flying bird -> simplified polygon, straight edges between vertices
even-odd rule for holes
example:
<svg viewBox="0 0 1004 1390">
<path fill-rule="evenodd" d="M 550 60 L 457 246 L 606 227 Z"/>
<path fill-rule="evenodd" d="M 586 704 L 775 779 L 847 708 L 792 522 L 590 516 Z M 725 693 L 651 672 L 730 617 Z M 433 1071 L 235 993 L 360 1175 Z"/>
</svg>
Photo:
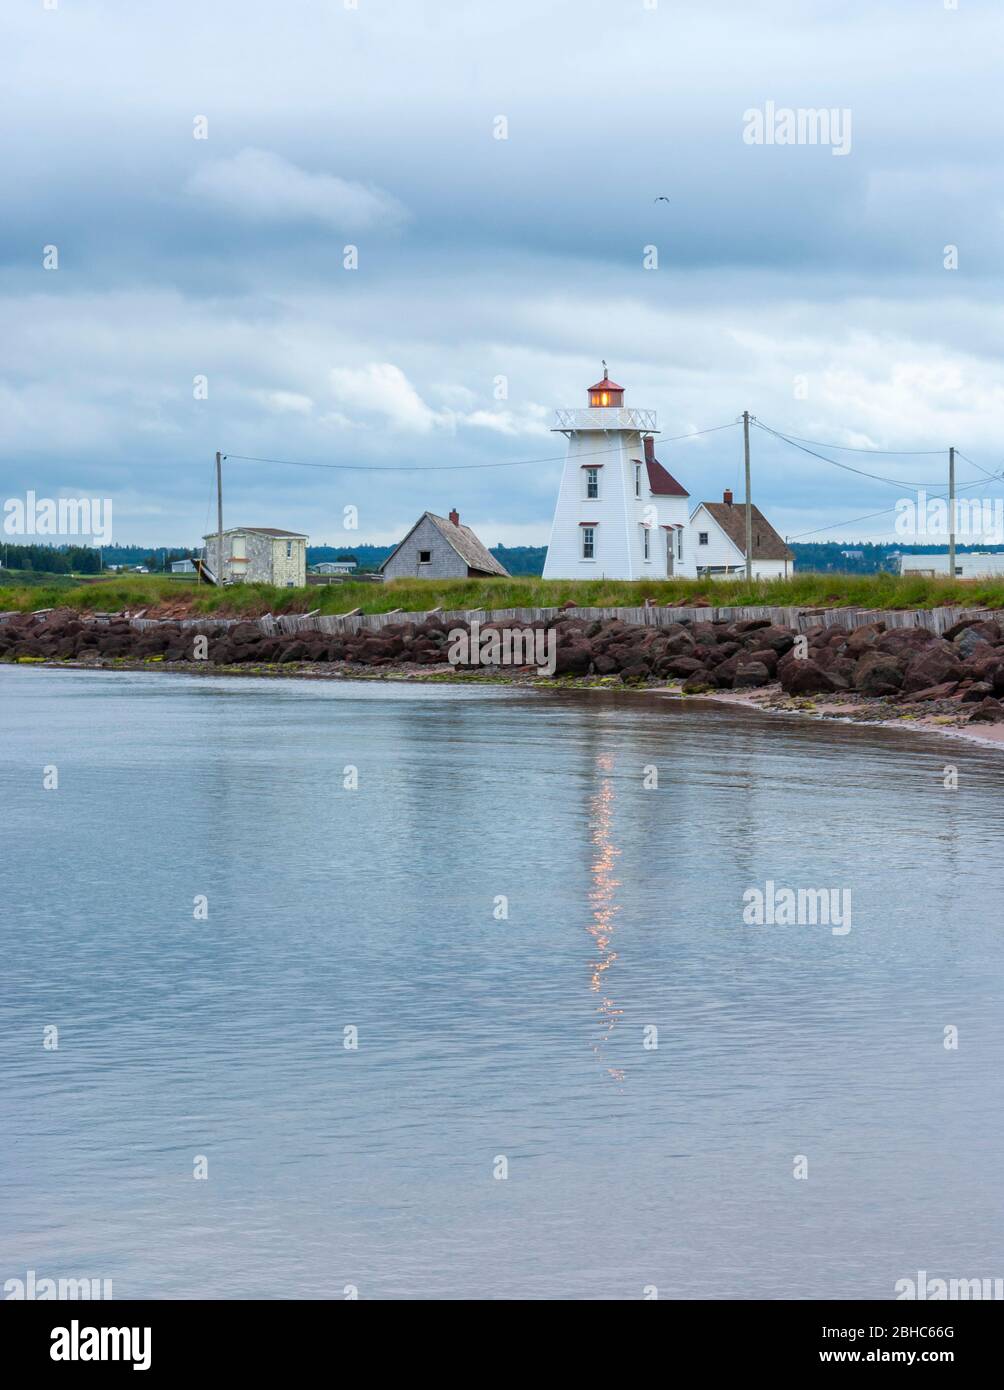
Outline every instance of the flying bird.
<svg viewBox="0 0 1004 1390">
<path fill-rule="evenodd" d="M 663 195 L 658 195 L 654 200 L 656 203 L 660 201 L 670 202 L 670 200 L 667 196 Z"/>
</svg>

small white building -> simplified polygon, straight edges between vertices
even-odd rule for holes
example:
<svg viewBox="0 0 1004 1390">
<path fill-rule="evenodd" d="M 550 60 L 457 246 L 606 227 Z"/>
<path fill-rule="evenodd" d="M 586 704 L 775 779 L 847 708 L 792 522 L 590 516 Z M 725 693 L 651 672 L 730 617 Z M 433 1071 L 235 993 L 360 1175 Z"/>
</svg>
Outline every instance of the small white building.
<svg viewBox="0 0 1004 1390">
<path fill-rule="evenodd" d="M 195 564 L 191 559 L 187 558 L 171 562 L 170 568 L 172 573 L 181 574 L 190 574 L 195 572 Z"/>
<path fill-rule="evenodd" d="M 587 389 L 587 407 L 557 410 L 554 431 L 565 435 L 568 445 L 543 572 L 544 579 L 599 578 L 637 579 L 695 575 L 695 560 L 688 543 L 689 493 L 655 457 L 656 412 L 624 406 L 624 388 L 608 378 L 604 364 L 604 378 Z"/>
<path fill-rule="evenodd" d="M 280 587 L 304 587 L 306 583 L 306 535 L 272 527 L 240 527 L 224 530 L 222 537 L 222 564 L 220 558 L 219 533 L 205 535 L 205 563 L 217 583 L 250 582 L 266 583 Z"/>
<path fill-rule="evenodd" d="M 701 502 L 690 517 L 691 538 L 696 558 L 696 572 L 699 577 L 722 578 L 746 576 L 746 509 L 744 503 L 734 504 L 732 491 L 726 490 L 721 503 Z M 754 504 L 751 508 L 752 524 L 752 573 L 754 578 L 784 578 L 794 572 L 794 554 Z"/>
<path fill-rule="evenodd" d="M 357 569 L 357 561 L 337 561 L 319 562 L 311 567 L 311 573 L 320 575 L 351 574 Z"/>
<path fill-rule="evenodd" d="M 965 553 L 956 551 L 955 577 L 966 579 L 995 578 L 1004 575 L 1004 553 L 986 552 L 971 552 Z M 904 576 L 909 575 L 932 577 L 949 577 L 949 557 L 946 553 L 899 554 L 899 573 Z"/>
</svg>

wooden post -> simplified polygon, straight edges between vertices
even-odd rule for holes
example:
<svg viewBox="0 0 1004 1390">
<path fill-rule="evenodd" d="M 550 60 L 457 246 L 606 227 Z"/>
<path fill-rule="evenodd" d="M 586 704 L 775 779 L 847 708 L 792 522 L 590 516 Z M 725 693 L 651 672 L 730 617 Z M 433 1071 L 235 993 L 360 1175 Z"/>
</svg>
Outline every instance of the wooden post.
<svg viewBox="0 0 1004 1390">
<path fill-rule="evenodd" d="M 752 567 L 752 527 L 751 494 L 750 440 L 749 435 L 750 415 L 748 410 L 743 412 L 744 436 L 745 480 L 745 526 L 746 548 L 746 576 L 748 581 L 752 581 L 753 574 Z"/>
<path fill-rule="evenodd" d="M 949 449 L 949 559 L 948 566 L 950 578 L 954 581 L 956 572 L 956 519 L 955 456 L 956 451 L 954 446 Z"/>
<path fill-rule="evenodd" d="M 216 468 L 218 511 L 218 542 L 217 565 L 217 584 L 223 586 L 223 513 L 221 453 L 216 451 Z"/>
</svg>

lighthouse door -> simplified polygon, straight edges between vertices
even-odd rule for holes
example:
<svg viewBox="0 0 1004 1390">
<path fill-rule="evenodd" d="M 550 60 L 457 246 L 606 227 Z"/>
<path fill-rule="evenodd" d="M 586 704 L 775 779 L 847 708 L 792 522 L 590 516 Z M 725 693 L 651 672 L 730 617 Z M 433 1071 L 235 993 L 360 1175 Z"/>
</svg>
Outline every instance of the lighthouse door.
<svg viewBox="0 0 1004 1390">
<path fill-rule="evenodd" d="M 674 573 L 674 531 L 670 529 L 665 530 L 666 542 L 666 571 L 668 577 L 672 577 Z"/>
</svg>

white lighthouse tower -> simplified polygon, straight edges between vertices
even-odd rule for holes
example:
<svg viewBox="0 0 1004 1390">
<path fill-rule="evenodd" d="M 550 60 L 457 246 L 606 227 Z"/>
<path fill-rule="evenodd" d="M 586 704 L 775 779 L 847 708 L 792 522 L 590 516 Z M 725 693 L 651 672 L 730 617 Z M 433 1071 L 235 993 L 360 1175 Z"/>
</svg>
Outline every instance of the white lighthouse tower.
<svg viewBox="0 0 1004 1390">
<path fill-rule="evenodd" d="M 580 579 L 606 577 L 629 579 L 696 576 L 695 559 L 689 541 L 689 494 L 655 458 L 656 411 L 625 407 L 624 388 L 609 379 L 605 361 L 603 379 L 587 389 L 588 407 L 557 410 L 554 430 L 567 436 L 568 448 L 542 577 Z"/>
</svg>

